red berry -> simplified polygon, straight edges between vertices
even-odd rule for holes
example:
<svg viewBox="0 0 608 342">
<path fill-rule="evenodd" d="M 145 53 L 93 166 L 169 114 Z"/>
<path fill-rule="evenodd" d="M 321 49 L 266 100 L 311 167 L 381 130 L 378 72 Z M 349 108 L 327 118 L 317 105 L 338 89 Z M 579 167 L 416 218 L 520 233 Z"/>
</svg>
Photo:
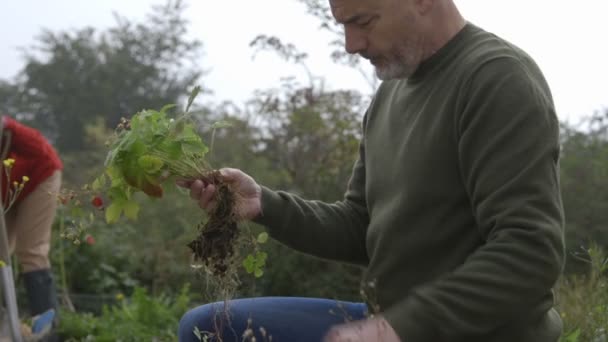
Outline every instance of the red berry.
<svg viewBox="0 0 608 342">
<path fill-rule="evenodd" d="M 89 245 L 94 245 L 95 243 L 96 242 L 94 237 L 90 235 L 87 235 L 85 239 L 86 243 Z"/>
<path fill-rule="evenodd" d="M 99 196 L 95 196 L 92 200 L 91 202 L 93 206 L 97 208 L 101 208 L 103 205 L 103 201 L 101 197 Z"/>
</svg>

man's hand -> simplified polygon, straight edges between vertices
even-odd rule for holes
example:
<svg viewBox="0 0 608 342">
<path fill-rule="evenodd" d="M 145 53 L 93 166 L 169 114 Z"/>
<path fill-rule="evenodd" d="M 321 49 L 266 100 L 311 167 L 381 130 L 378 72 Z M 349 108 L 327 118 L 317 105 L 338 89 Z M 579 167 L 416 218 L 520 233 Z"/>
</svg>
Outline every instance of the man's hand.
<svg viewBox="0 0 608 342">
<path fill-rule="evenodd" d="M 254 179 L 240 170 L 229 168 L 224 168 L 219 170 L 223 179 L 234 192 L 235 196 L 236 220 L 250 220 L 261 214 L 261 187 L 256 183 Z M 212 184 L 208 184 L 201 180 L 193 181 L 177 181 L 177 185 L 186 188 L 190 188 L 190 197 L 198 202 L 199 206 L 204 210 L 209 211 L 214 207 L 215 203 L 216 186 Z"/>
<path fill-rule="evenodd" d="M 353 322 L 337 326 L 331 329 L 325 337 L 323 342 L 401 342 L 395 331 L 385 319 L 381 317 Z"/>
</svg>

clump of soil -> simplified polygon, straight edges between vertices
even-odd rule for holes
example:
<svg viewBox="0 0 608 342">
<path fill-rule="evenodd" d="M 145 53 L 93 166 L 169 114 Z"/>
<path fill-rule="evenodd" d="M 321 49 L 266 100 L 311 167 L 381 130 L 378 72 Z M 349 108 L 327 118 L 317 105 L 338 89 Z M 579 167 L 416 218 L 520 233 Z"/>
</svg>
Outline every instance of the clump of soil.
<svg viewBox="0 0 608 342">
<path fill-rule="evenodd" d="M 206 222 L 202 222 L 198 225 L 199 235 L 192 241 L 188 245 L 193 253 L 195 261 L 199 261 L 215 276 L 222 278 L 228 274 L 235 251 L 238 235 L 237 221 L 234 214 L 235 200 L 234 194 L 228 185 L 222 181 L 222 177 L 219 171 L 212 171 L 203 178 L 208 184 L 212 184 L 216 186 L 216 203 L 214 208 L 210 211 Z"/>
</svg>

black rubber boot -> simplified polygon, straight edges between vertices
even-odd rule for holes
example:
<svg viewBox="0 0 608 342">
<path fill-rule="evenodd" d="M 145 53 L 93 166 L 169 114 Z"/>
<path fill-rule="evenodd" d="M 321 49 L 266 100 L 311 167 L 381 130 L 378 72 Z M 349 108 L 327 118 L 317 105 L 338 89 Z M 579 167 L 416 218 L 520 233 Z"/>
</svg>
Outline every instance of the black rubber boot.
<svg viewBox="0 0 608 342">
<path fill-rule="evenodd" d="M 58 315 L 57 298 L 55 286 L 52 274 L 50 269 L 44 269 L 23 273 L 22 276 L 24 283 L 29 306 L 29 311 L 32 316 L 40 315 L 50 309 L 55 309 L 55 315 L 53 327 L 56 327 L 58 323 Z M 43 341 L 57 341 L 58 339 L 54 332 L 47 338 Z"/>
<path fill-rule="evenodd" d="M 33 316 L 41 314 L 51 308 L 57 310 L 57 300 L 56 291 L 53 278 L 50 269 L 44 269 L 28 272 L 22 274 L 26 291 L 29 307 L 30 314 Z"/>
</svg>

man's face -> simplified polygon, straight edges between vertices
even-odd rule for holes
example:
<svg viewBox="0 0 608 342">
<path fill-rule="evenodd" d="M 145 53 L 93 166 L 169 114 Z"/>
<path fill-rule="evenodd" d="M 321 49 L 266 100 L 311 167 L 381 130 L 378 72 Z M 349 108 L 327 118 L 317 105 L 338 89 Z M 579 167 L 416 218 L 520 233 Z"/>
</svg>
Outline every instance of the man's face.
<svg viewBox="0 0 608 342">
<path fill-rule="evenodd" d="M 356 53 L 369 60 L 375 68 L 378 78 L 385 80 L 396 78 L 406 78 L 412 75 L 422 60 L 422 31 L 414 0 L 330 0 L 330 4 L 334 18 L 340 23 L 344 25 L 346 51 L 352 54 Z"/>
</svg>

